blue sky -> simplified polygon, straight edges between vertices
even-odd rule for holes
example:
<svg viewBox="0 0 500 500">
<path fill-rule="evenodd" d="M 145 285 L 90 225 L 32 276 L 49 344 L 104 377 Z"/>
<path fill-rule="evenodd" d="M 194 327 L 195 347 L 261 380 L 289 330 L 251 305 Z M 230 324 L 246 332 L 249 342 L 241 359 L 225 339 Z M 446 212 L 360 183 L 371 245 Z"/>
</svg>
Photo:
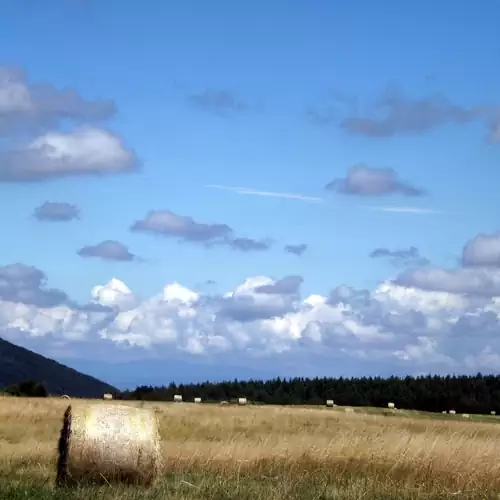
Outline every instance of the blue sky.
<svg viewBox="0 0 500 500">
<path fill-rule="evenodd" d="M 213 301 L 193 308 L 224 316 L 213 302 L 251 277 L 264 276 L 276 281 L 287 276 L 301 276 L 300 297 L 327 295 L 340 284 L 371 292 L 371 300 L 381 304 L 377 291 L 386 279 L 399 289 L 391 297 L 412 293 L 450 293 L 449 300 L 468 300 L 460 312 L 467 317 L 478 311 L 474 293 L 481 296 L 480 314 L 489 315 L 499 293 L 481 294 L 458 287 L 463 246 L 480 234 L 490 235 L 487 249 L 477 247 L 467 270 L 494 281 L 500 263 L 497 202 L 500 150 L 499 2 L 384 2 L 384 7 L 365 1 L 226 2 L 129 2 L 86 0 L 5 0 L 0 7 L 0 67 L 4 68 L 3 92 L 0 72 L 0 223 L 3 229 L 0 264 L 34 266 L 45 274 L 48 283 L 35 285 L 64 291 L 72 300 L 72 313 L 87 306 L 93 287 L 117 279 L 130 289 L 142 317 L 168 318 L 168 312 L 146 309 L 143 301 L 159 293 L 167 283 L 177 282 Z M 78 160 L 51 162 L 26 146 L 41 137 L 37 144 L 70 139 L 79 126 L 109 131 L 121 140 L 138 167 L 111 166 L 109 154 L 91 167 L 108 175 L 87 175 Z M 26 299 L 9 291 L 0 296 L 12 309 L 1 323 L 10 339 L 27 346 L 36 339 L 37 349 L 65 361 L 78 350 L 85 366 L 85 350 L 70 347 L 76 326 L 46 328 L 43 341 L 32 317 L 54 317 L 46 304 L 39 303 L 26 320 L 19 306 Z M 407 326 L 401 335 L 373 317 L 371 326 L 395 335 L 401 346 L 386 349 L 396 371 L 452 370 L 440 357 L 432 367 L 406 363 L 396 353 L 418 342 L 415 335 L 432 340 L 435 351 L 454 360 L 453 370 L 480 369 L 479 361 L 464 362 L 464 353 L 445 352 L 451 334 L 436 331 L 434 310 L 405 302 L 404 312 L 424 314 L 430 327 L 426 331 Z M 302 333 L 287 332 L 295 341 L 285 354 L 272 353 L 246 364 L 265 367 L 290 355 L 311 362 L 311 346 L 295 346 L 308 328 L 304 319 Z M 31 214 L 45 202 L 77 206 L 79 219 L 41 221 Z M 148 358 L 153 344 L 182 360 L 183 345 L 153 340 L 144 324 L 137 335 L 148 335 L 150 348 L 132 346 L 133 359 Z M 217 240 L 212 226 L 189 226 L 185 219 L 163 219 L 155 227 L 148 213 L 167 210 L 178 216 L 192 217 L 196 223 L 228 225 L 232 230 Z M 364 362 L 336 340 L 330 347 L 345 362 L 345 370 L 358 373 Z M 233 330 L 261 339 L 268 326 L 233 318 Z M 62 144 L 70 155 L 110 138 L 95 135 Z M 97 325 L 89 319 L 85 327 L 92 353 L 105 349 Z M 319 198 L 321 202 L 245 193 L 209 185 Z M 69 115 L 63 108 L 69 102 L 60 91 L 71 87 L 81 99 Z M 494 322 L 492 337 L 475 344 L 478 355 L 488 348 L 494 352 L 498 325 Z M 241 251 L 235 238 L 248 238 L 270 248 Z M 123 345 L 132 345 L 122 334 L 119 341 L 103 334 L 116 350 L 116 360 L 123 359 Z M 29 112 L 11 91 L 15 83 L 31 96 Z M 301 308 L 295 303 L 264 319 L 284 320 Z M 436 269 L 455 273 L 451 286 L 435 283 Z M 176 337 L 186 339 L 194 325 L 175 325 Z M 203 325 L 200 336 L 219 335 L 224 328 Z M 284 245 L 308 245 L 300 256 L 284 251 Z M 116 301 L 110 324 L 128 312 Z M 401 314 L 401 300 L 382 314 Z M 38 83 L 49 86 L 51 92 L 35 96 Z M 142 221 L 142 230 L 130 230 L 136 221 Z M 469 340 L 477 334 L 477 325 L 467 333 Z M 490 357 L 485 371 L 497 369 Z M 262 304 L 253 295 L 244 303 Z M 367 311 L 355 313 L 366 323 Z M 110 143 L 97 145 L 100 155 Z M 130 252 L 142 259 L 126 260 Z M 98 246 L 111 239 L 115 246 Z M 438 314 L 449 314 L 449 305 Z"/>
</svg>

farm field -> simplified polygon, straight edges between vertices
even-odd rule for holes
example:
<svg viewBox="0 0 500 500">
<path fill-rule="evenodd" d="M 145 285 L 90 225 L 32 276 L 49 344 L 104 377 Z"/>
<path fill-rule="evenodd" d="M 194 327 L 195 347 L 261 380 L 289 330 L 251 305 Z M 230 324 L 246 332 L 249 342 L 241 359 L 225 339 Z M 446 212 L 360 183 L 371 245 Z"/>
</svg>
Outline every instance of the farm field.
<svg viewBox="0 0 500 500">
<path fill-rule="evenodd" d="M 151 489 L 129 486 L 84 487 L 80 489 L 58 490 L 54 488 L 57 455 L 56 451 L 63 414 L 70 401 L 57 399 L 0 398 L 0 499 L 99 499 L 251 500 L 336 500 L 479 499 L 500 498 L 500 463 L 498 449 L 500 430 L 494 417 L 480 417 L 465 420 L 460 417 L 432 416 L 403 410 L 394 415 L 385 410 L 361 409 L 349 414 L 340 407 L 332 408 L 176 404 L 170 403 L 143 403 L 154 408 L 158 415 L 165 463 L 161 479 Z M 116 401 L 112 404 L 142 405 L 142 403 Z"/>
</svg>

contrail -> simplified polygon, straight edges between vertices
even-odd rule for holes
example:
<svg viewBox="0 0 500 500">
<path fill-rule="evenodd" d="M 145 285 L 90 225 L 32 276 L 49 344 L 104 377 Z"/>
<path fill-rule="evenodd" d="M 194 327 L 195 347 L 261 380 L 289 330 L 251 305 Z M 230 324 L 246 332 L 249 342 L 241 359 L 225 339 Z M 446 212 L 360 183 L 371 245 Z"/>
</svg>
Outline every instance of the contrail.
<svg viewBox="0 0 500 500">
<path fill-rule="evenodd" d="M 324 203 L 324 199 L 317 197 L 307 196 L 298 194 L 264 191 L 256 190 L 248 188 L 243 187 L 239 187 L 216 185 L 212 184 L 204 187 L 227 190 L 234 192 L 238 194 L 255 195 L 253 196 L 273 197 L 291 199 L 315 203 Z"/>
<path fill-rule="evenodd" d="M 442 211 L 429 208 L 411 207 L 398 206 L 394 206 L 378 207 L 372 206 L 364 207 L 370 210 L 377 211 L 400 213 L 406 213 L 426 215 L 435 214 L 451 214 L 450 212 Z"/>
</svg>

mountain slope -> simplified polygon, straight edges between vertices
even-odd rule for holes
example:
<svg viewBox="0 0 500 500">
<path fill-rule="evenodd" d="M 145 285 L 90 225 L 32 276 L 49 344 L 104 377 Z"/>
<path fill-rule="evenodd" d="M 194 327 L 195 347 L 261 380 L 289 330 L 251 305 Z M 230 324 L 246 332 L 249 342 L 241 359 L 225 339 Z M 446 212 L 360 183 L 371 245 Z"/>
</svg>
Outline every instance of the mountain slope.
<svg viewBox="0 0 500 500">
<path fill-rule="evenodd" d="M 0 389 L 8 385 L 26 380 L 33 380 L 43 383 L 49 393 L 53 395 L 60 395 L 65 394 L 75 397 L 102 397 L 104 393 L 117 392 L 116 388 L 91 376 L 82 373 L 24 348 L 15 345 L 0 338 Z"/>
</svg>

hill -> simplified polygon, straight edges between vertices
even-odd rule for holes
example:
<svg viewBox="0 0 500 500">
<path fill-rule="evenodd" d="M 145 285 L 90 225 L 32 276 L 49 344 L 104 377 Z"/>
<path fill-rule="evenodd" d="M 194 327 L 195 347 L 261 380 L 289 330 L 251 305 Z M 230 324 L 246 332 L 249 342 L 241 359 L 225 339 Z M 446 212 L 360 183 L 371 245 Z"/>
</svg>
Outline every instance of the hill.
<svg viewBox="0 0 500 500">
<path fill-rule="evenodd" d="M 55 395 L 66 394 L 73 397 L 85 397 L 89 398 L 100 397 L 105 393 L 119 392 L 116 388 L 102 381 L 61 364 L 27 349 L 20 347 L 0 338 L 0 388 L 27 380 L 34 380 L 42 383 L 50 394 Z"/>
</svg>

